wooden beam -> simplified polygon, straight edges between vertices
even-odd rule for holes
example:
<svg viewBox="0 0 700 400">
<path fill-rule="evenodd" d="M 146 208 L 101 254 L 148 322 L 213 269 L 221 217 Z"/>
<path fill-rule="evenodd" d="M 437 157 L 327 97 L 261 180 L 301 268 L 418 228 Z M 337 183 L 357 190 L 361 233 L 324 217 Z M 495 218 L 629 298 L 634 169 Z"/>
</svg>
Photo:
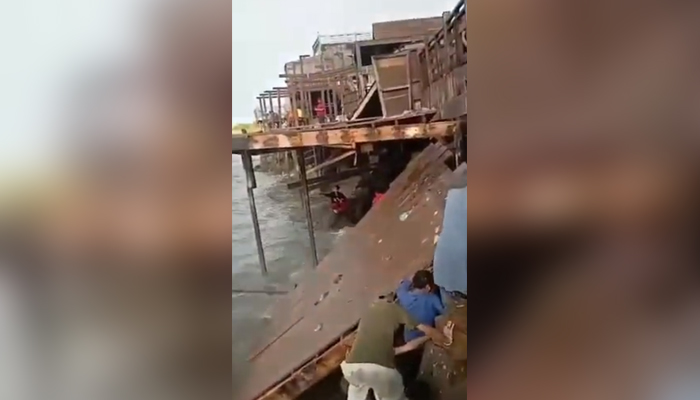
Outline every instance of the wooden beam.
<svg viewBox="0 0 700 400">
<path fill-rule="evenodd" d="M 354 155 L 355 151 L 353 150 L 327 160 L 308 170 L 307 169 L 307 174 L 309 174 L 330 166 L 347 158 Z"/>
<path fill-rule="evenodd" d="M 294 79 L 307 79 L 317 77 L 325 77 L 335 75 L 343 75 L 355 72 L 355 66 L 349 66 L 351 67 L 340 68 L 324 71 L 303 73 L 299 74 L 279 74 L 279 78 Z"/>
<path fill-rule="evenodd" d="M 278 385 L 258 398 L 257 400 L 292 400 L 297 398 L 307 390 L 335 371 L 345 359 L 346 353 L 350 349 L 355 338 L 356 333 L 354 331 L 344 337 L 322 354 L 314 358 L 301 369 L 296 371 Z"/>
<path fill-rule="evenodd" d="M 414 124 L 373 127 L 369 126 L 359 127 L 341 127 L 329 129 L 302 131 L 282 131 L 264 132 L 247 136 L 248 140 L 247 150 L 278 149 L 286 149 L 319 146 L 325 146 L 397 140 L 427 138 L 434 138 L 454 135 L 457 128 L 457 121 L 442 121 L 423 124 Z"/>
<path fill-rule="evenodd" d="M 345 170 L 328 175 L 308 179 L 309 190 L 312 190 L 323 185 L 330 184 L 354 177 L 371 170 L 371 167 L 367 166 L 363 166 Z M 302 184 L 299 180 L 298 180 L 287 183 L 287 189 L 296 189 L 301 188 Z"/>
</svg>

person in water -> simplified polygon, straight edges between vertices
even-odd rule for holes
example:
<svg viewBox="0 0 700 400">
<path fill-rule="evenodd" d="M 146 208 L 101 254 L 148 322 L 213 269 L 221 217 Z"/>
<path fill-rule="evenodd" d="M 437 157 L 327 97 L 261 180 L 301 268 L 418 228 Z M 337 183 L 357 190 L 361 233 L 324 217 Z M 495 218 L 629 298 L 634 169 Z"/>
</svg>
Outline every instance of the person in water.
<svg viewBox="0 0 700 400">
<path fill-rule="evenodd" d="M 436 318 L 446 311 L 437 291 L 432 272 L 425 270 L 420 270 L 414 274 L 411 280 L 403 280 L 396 291 L 397 301 L 417 323 L 432 327 L 435 327 Z M 423 354 L 422 349 L 418 348 L 401 356 L 398 362 L 407 386 L 417 378 Z M 404 329 L 404 337 L 406 344 L 425 335 L 423 331 Z"/>
<path fill-rule="evenodd" d="M 373 206 L 377 204 L 384 198 L 385 194 L 386 193 L 376 192 L 375 191 L 374 197 L 372 201 L 372 204 Z"/>
<path fill-rule="evenodd" d="M 334 203 L 339 203 L 348 199 L 340 189 L 340 186 L 336 185 L 334 189 L 334 190 L 329 193 L 323 193 L 323 195 L 329 198 L 330 198 L 331 202 Z"/>
<path fill-rule="evenodd" d="M 403 308 L 399 304 L 384 300 L 373 303 L 360 320 L 356 337 L 351 349 L 341 367 L 344 376 L 349 384 L 347 400 L 365 400 L 371 388 L 377 400 L 406 400 L 403 377 L 396 368 L 395 356 L 417 349 L 430 339 L 439 344 L 447 346 L 451 345 L 451 340 L 442 333 L 429 325 L 419 323 Z M 424 335 L 413 340 L 398 348 L 394 347 L 394 334 L 402 325 L 407 329 L 421 331 Z"/>
</svg>

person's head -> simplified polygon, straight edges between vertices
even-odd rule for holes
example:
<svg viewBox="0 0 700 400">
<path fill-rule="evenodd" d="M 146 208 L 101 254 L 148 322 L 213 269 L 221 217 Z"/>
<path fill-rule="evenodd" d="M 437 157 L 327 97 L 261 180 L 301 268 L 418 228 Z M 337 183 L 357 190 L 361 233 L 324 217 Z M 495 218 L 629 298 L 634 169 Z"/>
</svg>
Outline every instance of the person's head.
<svg viewBox="0 0 700 400">
<path fill-rule="evenodd" d="M 414 274 L 411 285 L 412 289 L 420 292 L 428 293 L 432 291 L 434 287 L 434 283 L 433 276 L 432 272 L 425 270 L 420 270 Z"/>
<path fill-rule="evenodd" d="M 322 99 L 319 98 L 317 101 L 317 104 L 321 104 L 322 103 Z"/>
</svg>

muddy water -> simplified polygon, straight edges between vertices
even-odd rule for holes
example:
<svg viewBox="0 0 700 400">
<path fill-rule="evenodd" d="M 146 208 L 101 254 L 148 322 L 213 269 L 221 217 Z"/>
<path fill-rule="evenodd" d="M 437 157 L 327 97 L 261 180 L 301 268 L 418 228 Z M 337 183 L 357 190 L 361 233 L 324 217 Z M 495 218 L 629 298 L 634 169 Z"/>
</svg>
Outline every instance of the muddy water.
<svg viewBox="0 0 700 400">
<path fill-rule="evenodd" d="M 267 279 L 261 276 L 246 190 L 246 180 L 239 156 L 233 156 L 232 161 L 232 286 L 235 291 L 249 289 L 257 290 L 270 288 L 285 290 L 291 287 L 295 278 L 301 270 L 311 265 L 311 254 L 304 213 L 298 191 L 290 191 L 280 181 L 281 177 L 256 172 L 258 187 L 255 191 L 256 201 L 269 273 Z M 244 378 L 250 349 L 266 324 L 265 311 L 274 299 L 275 295 L 234 293 L 232 298 L 234 382 Z M 315 223 L 317 248 L 321 259 L 330 249 L 334 240 L 343 233 L 328 229 L 331 217 L 326 199 L 320 196 L 312 196 L 312 211 Z"/>
</svg>

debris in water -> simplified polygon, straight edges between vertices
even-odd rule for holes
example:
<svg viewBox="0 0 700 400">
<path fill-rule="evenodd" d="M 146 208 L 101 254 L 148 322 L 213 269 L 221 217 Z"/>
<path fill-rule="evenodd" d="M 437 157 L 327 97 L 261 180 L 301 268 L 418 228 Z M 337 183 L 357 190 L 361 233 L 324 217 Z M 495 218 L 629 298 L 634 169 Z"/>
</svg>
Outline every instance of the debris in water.
<svg viewBox="0 0 700 400">
<path fill-rule="evenodd" d="M 334 284 L 337 284 L 342 280 L 343 276 L 342 274 L 337 274 L 333 281 Z"/>
<path fill-rule="evenodd" d="M 433 244 L 435 245 L 437 244 L 439 239 L 439 235 L 435 235 L 434 238 Z"/>
<path fill-rule="evenodd" d="M 379 244 L 382 243 L 383 239 L 379 239 L 377 243 Z"/>
<path fill-rule="evenodd" d="M 314 330 L 314 332 L 317 332 L 322 330 L 323 328 L 323 324 L 319 324 Z"/>
<path fill-rule="evenodd" d="M 401 214 L 399 218 L 402 222 L 407 220 L 407 219 L 410 214 L 410 212 L 405 212 Z"/>
</svg>

